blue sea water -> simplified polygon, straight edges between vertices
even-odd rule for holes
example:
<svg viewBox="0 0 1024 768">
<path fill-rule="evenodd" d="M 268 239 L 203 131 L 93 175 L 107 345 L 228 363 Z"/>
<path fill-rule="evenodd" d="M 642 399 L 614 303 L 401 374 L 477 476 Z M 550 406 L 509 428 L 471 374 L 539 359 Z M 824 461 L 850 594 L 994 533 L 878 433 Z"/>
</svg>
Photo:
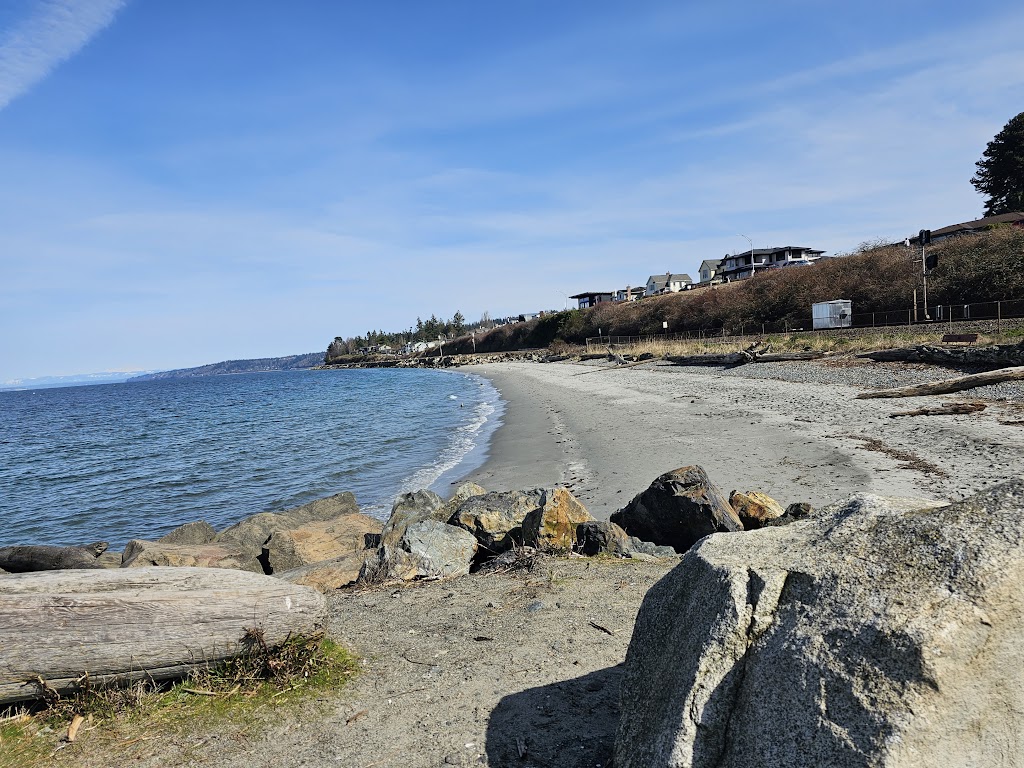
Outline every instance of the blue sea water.
<svg viewBox="0 0 1024 768">
<path fill-rule="evenodd" d="M 502 404 L 496 390 L 481 377 L 455 372 L 413 369 L 361 369 L 247 374 L 0 393 L 0 544 L 78 544 L 103 540 L 120 549 L 130 538 L 156 538 L 185 522 L 204 519 L 219 530 L 255 512 L 282 510 L 342 491 L 353 491 L 362 511 L 385 519 L 398 492 L 428 487 L 447 497 L 452 482 L 482 464 L 490 435 L 500 419 Z"/>
</svg>

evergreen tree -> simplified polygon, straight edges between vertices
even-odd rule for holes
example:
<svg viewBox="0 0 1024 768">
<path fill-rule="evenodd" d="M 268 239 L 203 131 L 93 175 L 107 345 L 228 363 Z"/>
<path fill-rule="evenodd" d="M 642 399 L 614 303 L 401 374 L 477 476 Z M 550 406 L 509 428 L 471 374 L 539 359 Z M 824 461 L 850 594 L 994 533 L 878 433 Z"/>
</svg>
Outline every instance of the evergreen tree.
<svg viewBox="0 0 1024 768">
<path fill-rule="evenodd" d="M 1011 119 L 987 146 L 982 158 L 976 164 L 978 170 L 971 181 L 980 194 L 986 195 L 985 212 L 986 216 L 1018 211 L 1024 211 L 1024 111 Z"/>
<path fill-rule="evenodd" d="M 450 325 L 451 330 L 455 337 L 461 336 L 465 329 L 465 318 L 460 311 L 457 310 L 452 319 Z"/>
</svg>

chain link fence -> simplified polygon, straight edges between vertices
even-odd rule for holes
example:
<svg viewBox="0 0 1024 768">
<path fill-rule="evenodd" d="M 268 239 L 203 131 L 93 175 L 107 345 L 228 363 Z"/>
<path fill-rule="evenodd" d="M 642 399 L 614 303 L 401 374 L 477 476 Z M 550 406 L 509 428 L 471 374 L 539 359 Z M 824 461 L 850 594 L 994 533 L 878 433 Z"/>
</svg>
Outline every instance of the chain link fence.
<svg viewBox="0 0 1024 768">
<path fill-rule="evenodd" d="M 1024 299 L 949 305 L 920 305 L 906 309 L 866 313 L 853 313 L 850 318 L 852 328 L 858 329 L 927 326 L 935 328 L 935 332 L 945 332 L 944 325 L 951 331 L 954 323 L 958 325 L 974 322 L 982 323 L 998 333 L 1003 330 L 1003 321 L 1024 318 Z M 736 323 L 714 328 L 633 336 L 609 336 L 587 337 L 586 344 L 588 349 L 619 345 L 627 345 L 680 340 L 698 340 L 705 343 L 729 343 L 743 337 L 774 334 L 814 331 L 812 317 L 793 321 L 786 320 L 769 323 Z M 833 332 L 840 329 L 819 329 Z"/>
</svg>

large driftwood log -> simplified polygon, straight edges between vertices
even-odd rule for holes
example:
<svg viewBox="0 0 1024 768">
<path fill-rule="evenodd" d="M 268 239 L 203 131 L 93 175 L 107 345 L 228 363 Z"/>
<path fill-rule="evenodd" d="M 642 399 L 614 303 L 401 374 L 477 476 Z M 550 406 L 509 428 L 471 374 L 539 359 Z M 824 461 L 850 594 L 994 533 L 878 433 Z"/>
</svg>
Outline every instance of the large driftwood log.
<svg viewBox="0 0 1024 768">
<path fill-rule="evenodd" d="M 949 403 L 936 407 L 925 407 L 908 411 L 897 412 L 889 414 L 890 418 L 910 416 L 952 415 L 976 413 L 986 409 L 986 403 Z"/>
<path fill-rule="evenodd" d="M 236 655 L 247 629 L 260 629 L 268 645 L 280 644 L 289 634 L 311 634 L 321 626 L 326 616 L 326 600 L 315 590 L 257 574 L 221 569 L 155 567 L 125 570 L 65 571 L 4 575 L 0 584 L 0 705 L 39 697 L 37 676 L 58 691 L 69 689 L 86 672 L 92 685 L 141 678 L 166 679 L 184 676 L 193 667 Z"/>
<path fill-rule="evenodd" d="M 988 385 L 1011 381 L 1024 379 L 1024 366 L 1016 366 L 957 378 L 891 389 L 860 393 L 855 399 L 889 398 L 922 396 L 951 393 Z"/>
<path fill-rule="evenodd" d="M 62 547 L 45 545 L 31 545 L 0 547 L 0 568 L 12 573 L 18 573 L 64 569 L 97 569 L 105 567 L 97 559 L 108 547 L 107 542 L 98 542 L 85 546 Z"/>
<path fill-rule="evenodd" d="M 751 363 L 812 360 L 824 358 L 828 353 L 818 352 L 795 352 L 781 353 L 759 352 L 755 350 L 747 350 L 733 353 L 684 356 L 665 356 L 666 360 L 675 365 L 723 365 L 736 366 Z"/>
</svg>

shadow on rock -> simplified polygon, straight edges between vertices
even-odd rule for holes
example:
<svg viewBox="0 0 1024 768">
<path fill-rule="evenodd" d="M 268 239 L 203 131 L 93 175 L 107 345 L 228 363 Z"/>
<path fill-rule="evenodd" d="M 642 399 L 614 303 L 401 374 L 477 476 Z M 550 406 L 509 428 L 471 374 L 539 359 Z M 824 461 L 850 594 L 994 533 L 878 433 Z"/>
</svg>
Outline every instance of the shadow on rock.
<svg viewBox="0 0 1024 768">
<path fill-rule="evenodd" d="M 593 768 L 610 764 L 619 714 L 619 698 L 622 664 L 577 678 L 529 689 L 502 698 L 491 714 L 486 735 L 486 750 L 489 766 L 558 766 L 562 768 Z"/>
</svg>

